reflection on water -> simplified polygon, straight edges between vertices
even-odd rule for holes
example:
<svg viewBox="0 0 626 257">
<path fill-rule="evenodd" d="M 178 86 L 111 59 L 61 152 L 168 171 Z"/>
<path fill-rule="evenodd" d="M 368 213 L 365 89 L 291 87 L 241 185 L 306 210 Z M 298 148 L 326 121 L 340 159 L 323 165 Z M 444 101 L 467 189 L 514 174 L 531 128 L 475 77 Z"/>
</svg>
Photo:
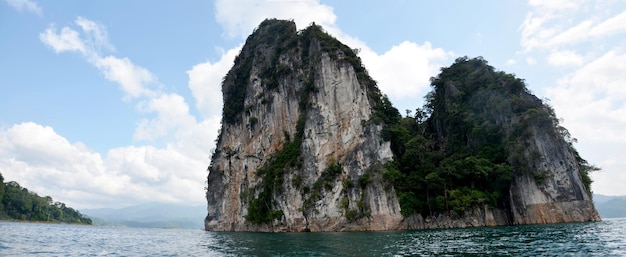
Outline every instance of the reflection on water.
<svg viewBox="0 0 626 257">
<path fill-rule="evenodd" d="M 119 228 L 86 226 L 0 222 L 0 256 L 44 256 L 59 255 L 74 256 L 78 255 L 105 256 L 305 256 L 487 256 L 582 256 L 626 256 L 626 219 L 609 219 L 602 222 L 498 227 L 440 230 L 379 232 L 313 233 L 244 233 L 210 232 L 195 230 L 138 228 Z"/>
</svg>

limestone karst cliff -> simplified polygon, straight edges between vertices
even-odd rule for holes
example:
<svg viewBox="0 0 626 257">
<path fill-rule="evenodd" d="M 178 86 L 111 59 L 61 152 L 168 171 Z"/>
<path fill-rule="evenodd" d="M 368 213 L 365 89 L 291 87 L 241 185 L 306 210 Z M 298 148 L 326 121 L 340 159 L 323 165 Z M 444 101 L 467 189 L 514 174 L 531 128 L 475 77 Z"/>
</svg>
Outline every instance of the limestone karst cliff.
<svg viewBox="0 0 626 257">
<path fill-rule="evenodd" d="M 443 68 L 438 76 L 431 79 L 432 90 L 427 96 L 425 109 L 417 109 L 415 117 L 406 117 L 397 125 L 392 125 L 393 132 L 403 128 L 412 132 L 403 134 L 396 132 L 391 140 L 399 172 L 392 173 L 402 177 L 394 183 L 404 216 L 420 215 L 435 223 L 425 222 L 425 227 L 552 223 L 600 220 L 591 198 L 589 173 L 597 168 L 587 163 L 573 147 L 574 139 L 564 127 L 560 126 L 554 110 L 544 101 L 531 94 L 525 86 L 524 81 L 504 72 L 497 72 L 482 58 L 469 59 L 463 56 L 449 67 Z M 436 217 L 440 217 L 455 225 L 438 222 Z M 463 220 L 467 225 L 459 224 Z"/>
<path fill-rule="evenodd" d="M 475 96 L 462 88 L 464 82 L 448 80 L 442 76 L 433 80 L 430 107 L 403 118 L 378 89 L 353 50 L 328 35 L 315 24 L 299 32 L 291 21 L 265 20 L 249 37 L 222 84 L 224 100 L 222 126 L 209 169 L 207 192 L 208 212 L 205 222 L 206 230 L 225 231 L 328 231 L 385 230 L 585 221 L 599 219 L 591 201 L 583 167 L 586 163 L 556 129 L 551 119 L 543 125 L 529 121 L 534 113 L 529 108 L 543 114 L 542 103 L 525 90 L 523 83 L 519 92 L 507 93 L 494 87 L 510 88 L 517 80 L 495 82 L 496 86 Z M 457 103 L 471 102 L 476 107 L 460 114 L 478 117 L 474 120 L 450 118 L 449 112 L 459 107 Z M 468 124 L 488 124 L 486 131 L 473 133 Z M 516 93 L 520 96 L 514 101 L 509 101 Z M 482 81 L 473 81 L 479 88 Z"/>
</svg>

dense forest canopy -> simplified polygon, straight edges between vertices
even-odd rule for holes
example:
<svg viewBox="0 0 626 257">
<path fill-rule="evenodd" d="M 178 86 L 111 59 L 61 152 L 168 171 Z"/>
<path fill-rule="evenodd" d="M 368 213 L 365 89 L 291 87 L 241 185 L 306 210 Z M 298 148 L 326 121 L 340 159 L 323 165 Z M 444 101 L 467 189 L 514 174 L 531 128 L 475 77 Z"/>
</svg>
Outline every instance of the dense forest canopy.
<svg viewBox="0 0 626 257">
<path fill-rule="evenodd" d="M 49 196 L 42 197 L 22 187 L 15 181 L 6 182 L 0 172 L 0 220 L 13 220 L 30 221 L 53 222 L 88 224 L 92 224 L 91 219 L 82 215 L 76 210 L 60 202 L 53 202 L 53 199 Z"/>
</svg>

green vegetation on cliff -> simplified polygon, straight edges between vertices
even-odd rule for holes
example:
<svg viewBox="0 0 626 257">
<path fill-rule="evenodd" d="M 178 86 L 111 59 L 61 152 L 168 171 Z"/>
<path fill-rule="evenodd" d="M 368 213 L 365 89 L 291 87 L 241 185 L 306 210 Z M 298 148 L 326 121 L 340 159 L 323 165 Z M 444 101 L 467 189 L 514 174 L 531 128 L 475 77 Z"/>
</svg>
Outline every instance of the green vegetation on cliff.
<svg viewBox="0 0 626 257">
<path fill-rule="evenodd" d="M 305 29 L 297 32 L 295 22 L 275 19 L 266 19 L 258 27 L 246 40 L 245 46 L 234 61 L 234 66 L 223 79 L 223 84 L 229 85 L 223 88 L 224 102 L 222 122 L 230 124 L 241 122 L 241 115 L 246 109 L 244 102 L 250 80 L 250 76 L 254 64 L 264 58 L 265 68 L 260 74 L 261 84 L 269 89 L 276 89 L 281 78 L 288 75 L 292 72 L 291 68 L 280 63 L 279 60 L 280 56 L 290 52 L 298 51 L 303 65 L 307 65 L 311 62 L 315 62 L 321 52 L 327 53 L 336 60 L 340 54 L 342 59 L 350 64 L 356 72 L 359 83 L 367 88 L 368 96 L 375 109 L 381 108 L 381 94 L 374 81 L 369 76 L 356 52 L 325 32 L 322 27 L 313 23 Z M 310 49 L 312 41 L 318 42 L 320 49 Z M 266 53 L 258 54 L 259 49 L 267 49 Z"/>
<path fill-rule="evenodd" d="M 262 83 L 269 88 L 277 88 L 277 78 L 290 72 L 288 67 L 282 66 L 278 64 L 278 58 L 282 52 L 297 47 L 298 39 L 296 33 L 296 28 L 295 23 L 273 19 L 267 19 L 261 23 L 257 29 L 247 39 L 245 45 L 253 47 L 244 47 L 234 61 L 234 66 L 223 79 L 223 84 L 228 85 L 223 88 L 224 101 L 222 122 L 229 124 L 233 124 L 237 122 L 241 122 L 241 114 L 245 110 L 244 101 L 245 100 L 251 72 L 255 61 L 255 54 L 258 49 L 265 48 L 269 48 L 273 54 L 268 62 L 270 62 L 269 69 L 262 72 Z"/>
<path fill-rule="evenodd" d="M 91 219 L 82 215 L 76 210 L 60 202 L 53 202 L 51 196 L 41 197 L 25 188 L 21 187 L 17 182 L 12 181 L 5 183 L 2 174 L 0 174 L 0 220 L 7 219 L 25 221 L 56 222 L 84 224 L 92 224 Z"/>
<path fill-rule="evenodd" d="M 584 186 L 589 190 L 591 181 L 587 172 L 598 169 L 579 157 L 572 145 L 573 140 L 566 129 L 560 126 L 552 108 L 529 92 L 523 81 L 510 74 L 495 70 L 482 58 L 469 59 L 464 57 L 458 59 L 449 68 L 442 68 L 439 75 L 431 79 L 432 90 L 426 97 L 425 107 L 416 110 L 413 116 L 400 117 L 399 113 L 393 114 L 383 132 L 385 139 L 390 141 L 395 156 L 393 164 L 388 165 L 384 178 L 395 186 L 399 199 L 403 215 L 420 214 L 426 216 L 453 211 L 460 213 L 474 206 L 506 207 L 508 203 L 508 192 L 514 174 L 531 173 L 539 184 L 544 179 L 545 174 L 531 167 L 539 157 L 534 153 L 527 154 L 528 140 L 535 129 L 550 133 L 555 138 L 562 138 L 576 155 L 578 163 L 581 168 Z"/>
<path fill-rule="evenodd" d="M 551 173 L 537 166 L 543 156 L 532 146 L 539 135 L 575 157 L 584 188 L 589 192 L 591 181 L 588 173 L 598 169 L 579 156 L 572 144 L 576 141 L 561 125 L 552 108 L 544 101 L 531 94 L 522 79 L 495 69 L 482 58 L 459 58 L 449 67 L 443 68 L 438 76 L 431 78 L 431 91 L 426 96 L 425 106 L 407 112 L 405 118 L 380 91 L 363 66 L 357 52 L 326 33 L 316 24 L 298 32 L 293 21 L 264 20 L 249 38 L 223 82 L 224 103 L 223 124 L 243 124 L 245 116 L 257 107 L 252 104 L 245 106 L 247 90 L 253 86 L 261 86 L 263 90 L 257 96 L 261 104 L 271 103 L 272 99 L 269 93 L 278 90 L 293 91 L 299 98 L 299 114 L 295 134 L 291 135 L 285 131 L 285 140 L 281 148 L 255 172 L 263 180 L 257 187 L 241 193 L 241 197 L 248 205 L 246 220 L 253 224 L 268 223 L 283 216 L 283 211 L 278 209 L 275 200 L 282 193 L 286 174 L 293 175 L 292 183 L 302 194 L 303 204 L 301 208 L 305 220 L 325 190 L 331 190 L 332 182 L 338 179 L 342 164 L 334 162 L 313 185 L 304 185 L 301 170 L 303 159 L 301 147 L 311 94 L 318 92 L 315 86 L 315 65 L 326 55 L 342 65 L 349 64 L 355 72 L 358 81 L 367 95 L 372 111 L 371 120 L 362 122 L 363 126 L 374 124 L 382 125 L 382 139 L 389 142 L 395 159 L 385 165 L 384 174 L 385 190 L 395 188 L 403 215 L 420 214 L 424 217 L 453 212 L 460 214 L 475 207 L 487 206 L 506 210 L 511 204 L 510 190 L 514 179 L 523 176 L 532 178 L 540 187 Z M 350 221 L 368 215 L 362 199 L 357 204 L 359 211 L 349 209 L 351 201 L 346 197 L 338 203 Z M 357 179 L 363 193 L 371 178 L 369 173 Z M 249 117 L 248 122 L 252 128 L 261 121 L 256 117 Z M 344 188 L 354 188 L 355 181 L 344 179 Z M 251 73 L 259 76 L 251 79 Z"/>
<path fill-rule="evenodd" d="M 282 186 L 285 174 L 300 169 L 302 165 L 301 147 L 304 134 L 304 128 L 310 103 L 309 102 L 310 95 L 317 92 L 314 83 L 316 72 L 314 68 L 323 54 L 328 54 L 331 58 L 345 62 L 352 66 L 361 85 L 367 89 L 369 101 L 379 115 L 377 121 L 386 121 L 384 111 L 392 105 L 387 98 L 382 96 L 374 81 L 370 78 L 355 51 L 328 34 L 319 25 L 313 24 L 298 33 L 294 22 L 290 21 L 267 19 L 247 38 L 246 43 L 241 52 L 235 60 L 234 66 L 224 79 L 224 98 L 223 123 L 232 124 L 242 121 L 242 116 L 248 108 L 244 103 L 253 67 L 262 67 L 259 74 L 260 84 L 267 90 L 277 90 L 280 79 L 293 74 L 291 68 L 279 62 L 279 58 L 298 58 L 306 74 L 301 78 L 302 86 L 299 90 L 299 116 L 297 121 L 296 132 L 293 138 L 285 132 L 285 142 L 280 150 L 257 171 L 256 175 L 263 178 L 262 185 L 253 191 L 245 191 L 241 196 L 248 204 L 248 212 L 246 219 L 253 224 L 266 223 L 279 218 L 283 215 L 283 211 L 275 209 L 274 196 L 282 192 Z M 312 203 L 320 196 L 324 180 L 310 185 L 299 185 L 306 203 L 301 208 L 305 218 L 311 210 Z M 334 179 L 341 170 L 339 163 L 332 163 L 328 171 L 330 175 L 324 179 Z M 265 102 L 272 100 L 263 98 Z"/>
</svg>

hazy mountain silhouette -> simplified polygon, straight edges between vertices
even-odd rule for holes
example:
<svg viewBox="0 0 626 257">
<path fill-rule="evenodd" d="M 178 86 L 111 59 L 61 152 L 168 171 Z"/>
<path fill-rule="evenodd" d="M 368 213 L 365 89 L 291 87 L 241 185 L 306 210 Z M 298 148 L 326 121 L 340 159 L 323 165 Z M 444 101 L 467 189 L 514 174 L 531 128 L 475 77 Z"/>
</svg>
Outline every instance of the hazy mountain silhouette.
<svg viewBox="0 0 626 257">
<path fill-rule="evenodd" d="M 595 194 L 593 198 L 594 198 L 595 206 L 602 218 L 613 218 L 626 217 L 626 196 L 611 196 Z"/>
<path fill-rule="evenodd" d="M 79 211 L 93 219 L 93 225 L 112 226 L 143 227 L 173 228 L 200 229 L 204 228 L 204 218 L 206 215 L 206 206 L 201 205 L 195 206 L 167 203 L 147 203 L 118 209 L 110 208 L 84 209 Z"/>
</svg>

